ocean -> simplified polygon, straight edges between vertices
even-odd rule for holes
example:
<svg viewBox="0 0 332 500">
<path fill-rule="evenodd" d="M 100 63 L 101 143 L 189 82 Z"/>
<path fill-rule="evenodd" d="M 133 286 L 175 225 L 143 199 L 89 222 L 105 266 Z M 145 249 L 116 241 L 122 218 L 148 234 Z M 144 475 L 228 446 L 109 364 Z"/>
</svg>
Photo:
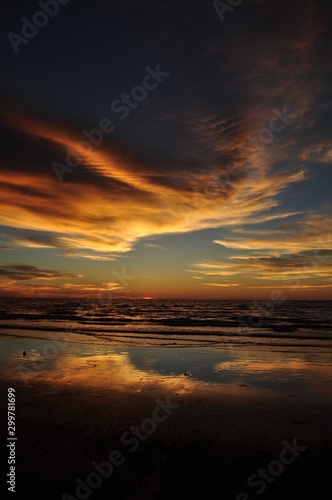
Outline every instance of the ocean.
<svg viewBox="0 0 332 500">
<path fill-rule="evenodd" d="M 71 342 L 140 346 L 236 348 L 237 347 L 300 351 L 325 351 L 332 348 L 332 301 L 287 301 L 282 303 L 267 301 L 177 300 L 80 299 L 0 298 L 0 335 L 5 336 L 59 340 L 63 338 Z"/>
</svg>

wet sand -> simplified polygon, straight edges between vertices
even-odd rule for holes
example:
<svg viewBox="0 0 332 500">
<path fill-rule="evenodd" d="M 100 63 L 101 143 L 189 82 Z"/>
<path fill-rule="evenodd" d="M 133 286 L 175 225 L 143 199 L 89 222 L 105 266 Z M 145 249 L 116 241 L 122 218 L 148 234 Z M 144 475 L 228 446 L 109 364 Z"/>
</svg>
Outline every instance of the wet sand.
<svg viewBox="0 0 332 500">
<path fill-rule="evenodd" d="M 2 393 L 6 394 L 7 387 L 14 387 L 16 392 L 17 444 L 16 499 L 60 499 L 65 492 L 69 495 L 62 498 L 123 499 L 239 499 L 259 498 L 274 499 L 329 498 L 331 494 L 330 466 L 332 454 L 332 406 L 330 398 L 318 391 L 314 393 L 292 392 L 281 394 L 268 390 L 258 390 L 245 384 L 208 384 L 185 374 L 161 376 L 154 371 L 137 370 L 127 364 L 126 357 L 99 354 L 85 358 L 80 358 L 78 345 L 61 352 L 41 370 L 35 370 L 26 383 L 16 370 L 5 367 L 2 371 Z M 109 460 L 110 453 L 116 449 L 121 455 L 109 478 L 102 478 L 100 487 L 80 490 L 81 496 L 77 496 L 75 479 L 80 478 L 85 484 L 90 473 L 97 471 L 93 465 Z M 306 450 L 298 452 L 292 463 L 283 465 L 283 472 L 274 476 L 268 473 L 268 480 L 258 479 L 258 468 L 267 469 L 272 460 L 279 460 L 280 454 L 285 447 L 285 441 L 291 446 L 295 444 Z M 13 368 L 21 363 L 21 344 L 14 356 L 8 357 Z M 6 413 L 6 401 L 4 396 L 1 400 L 2 414 Z M 248 478 L 254 474 L 255 487 L 248 485 Z M 292 453 L 288 450 L 287 459 L 292 459 Z M 32 354 L 27 350 L 27 359 Z"/>
</svg>

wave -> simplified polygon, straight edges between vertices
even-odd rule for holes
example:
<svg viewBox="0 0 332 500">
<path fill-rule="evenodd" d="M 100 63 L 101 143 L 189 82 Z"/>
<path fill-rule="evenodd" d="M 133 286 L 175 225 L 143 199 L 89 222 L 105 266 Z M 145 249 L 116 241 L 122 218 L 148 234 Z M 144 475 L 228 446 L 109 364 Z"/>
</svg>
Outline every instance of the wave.
<svg viewBox="0 0 332 500">
<path fill-rule="evenodd" d="M 332 345 L 332 302 L 301 302 L 292 301 L 281 304 L 275 304 L 273 310 L 251 301 L 168 301 L 152 300 L 148 301 L 120 300 L 107 301 L 51 299 L 6 299 L 0 298 L 0 335 L 33 335 L 69 333 L 73 342 L 82 337 L 105 342 L 124 342 L 128 341 L 145 342 L 166 342 L 170 344 L 180 342 L 204 345 L 211 343 L 218 345 L 230 344 L 249 345 L 295 345 L 324 345 L 329 349 Z"/>
</svg>

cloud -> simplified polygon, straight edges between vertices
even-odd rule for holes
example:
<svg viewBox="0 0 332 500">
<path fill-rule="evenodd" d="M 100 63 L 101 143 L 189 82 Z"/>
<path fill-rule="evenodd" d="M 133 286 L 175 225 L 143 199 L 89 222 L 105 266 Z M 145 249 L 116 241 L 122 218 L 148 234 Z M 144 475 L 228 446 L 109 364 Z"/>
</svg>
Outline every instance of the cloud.
<svg viewBox="0 0 332 500">
<path fill-rule="evenodd" d="M 276 227 L 262 230 L 257 229 L 252 231 L 246 230 L 242 230 L 240 235 L 233 234 L 231 239 L 219 239 L 214 242 L 227 248 L 242 250 L 246 250 L 269 251 L 274 254 L 290 252 L 300 252 L 313 250 L 318 251 L 324 250 L 328 251 L 332 249 L 332 216 L 328 216 L 322 214 L 289 223 L 285 223 Z"/>
<path fill-rule="evenodd" d="M 282 288 L 295 289 L 299 288 L 314 289 L 318 287 L 323 287 L 332 288 L 331 268 L 332 262 L 332 250 L 323 255 L 312 253 L 305 253 L 301 255 L 282 255 L 277 258 L 266 256 L 258 256 L 250 255 L 246 256 L 234 257 L 222 262 L 202 262 L 194 264 L 193 269 L 189 272 L 199 273 L 210 280 L 209 282 L 205 281 L 203 285 L 224 287 L 231 286 L 241 286 L 247 288 Z"/>
<path fill-rule="evenodd" d="M 16 96 L 7 100 L 1 132 L 4 139 L 3 160 L 0 169 L 0 222 L 8 233 L 1 241 L 2 249 L 43 249 L 68 258 L 106 262 L 125 255 L 142 242 L 142 248 L 158 248 L 155 243 L 144 243 L 144 239 L 215 228 L 223 231 L 214 241 L 227 249 L 228 260 L 221 262 L 197 262 L 192 269 L 207 287 L 207 276 L 215 287 L 248 284 L 253 280 L 258 285 L 269 276 L 276 282 L 285 272 L 289 278 L 302 260 L 330 250 L 331 218 L 319 215 L 307 219 L 299 202 L 288 202 L 312 177 L 317 165 L 327 169 L 332 160 L 328 122 L 331 108 L 326 102 L 329 88 L 328 65 L 324 65 L 328 19 L 312 0 L 287 2 L 254 0 L 242 5 L 222 26 L 212 6 L 193 4 L 190 9 L 178 2 L 169 2 L 165 11 L 151 2 L 149 6 L 131 3 L 135 13 L 128 22 L 135 39 L 135 54 L 141 57 L 155 47 L 166 57 L 161 67 L 172 73 L 156 98 L 151 96 L 122 124 L 118 120 L 116 133 L 104 138 L 103 143 L 82 153 L 79 143 L 84 139 L 81 130 L 96 128 L 95 109 L 108 113 L 112 97 L 99 81 L 106 102 L 93 97 L 84 112 L 86 123 L 74 118 L 79 102 L 72 93 L 62 97 L 66 111 L 64 115 L 50 102 L 55 82 L 45 85 L 43 98 L 48 97 L 47 111 L 39 112 L 39 102 L 32 102 L 33 111 Z M 80 157 L 82 162 L 59 183 L 51 167 L 54 160 L 65 164 L 68 150 Z M 276 122 L 281 131 L 271 134 L 271 121 L 276 119 L 275 109 L 295 115 L 283 129 L 280 119 Z M 305 279 L 328 282 L 326 266 L 321 260 L 316 270 L 304 274 Z M 118 70 L 113 84 L 126 92 L 128 72 Z M 160 23 L 151 23 L 150 9 L 173 31 L 160 33 Z M 137 35 L 138 23 L 141 30 L 149 33 L 148 39 Z M 95 58 L 88 70 L 96 75 Z M 69 76 L 74 83 L 77 71 Z M 109 31 L 106 21 L 101 30 Z M 94 82 L 88 92 L 93 96 Z M 268 133 L 272 140 L 263 142 Z M 130 75 L 137 69 L 132 65 Z"/>
<path fill-rule="evenodd" d="M 34 266 L 22 265 L 0 265 L 1 296 L 23 296 L 46 297 L 78 297 L 98 299 L 108 299 L 126 297 L 128 290 L 125 286 L 121 286 L 118 282 L 107 282 L 89 283 L 83 282 L 77 283 L 67 282 L 66 279 L 77 279 L 82 278 L 82 275 L 73 274 L 49 270 L 40 269 Z M 59 280 L 59 283 L 52 283 L 53 280 Z M 40 281 L 44 282 L 41 285 Z"/>
<path fill-rule="evenodd" d="M 162 176 L 151 176 L 141 163 L 137 169 L 131 157 L 126 164 L 125 154 L 121 160 L 106 147 L 94 150 L 88 155 L 84 155 L 83 165 L 69 175 L 68 182 L 59 183 L 55 177 L 50 166 L 52 157 L 42 173 L 27 170 L 14 177 L 11 170 L 1 169 L 0 174 L 0 183 L 2 215 L 0 221 L 3 225 L 17 230 L 19 234 L 10 239 L 19 247 L 52 248 L 60 249 L 68 256 L 100 255 L 101 261 L 132 249 L 141 238 L 174 233 L 181 233 L 214 227 L 230 226 L 267 220 L 276 216 L 268 212 L 279 205 L 277 196 L 290 185 L 304 179 L 304 170 L 279 173 L 271 173 L 264 157 L 257 156 L 255 163 L 247 172 L 234 171 L 229 182 L 225 185 L 215 176 L 222 171 L 214 169 L 207 173 L 191 172 L 186 183 L 164 184 Z M 26 137 L 37 136 L 51 146 L 55 143 L 60 146 L 64 157 L 67 147 L 75 149 L 77 142 L 74 133 L 62 132 L 48 123 L 25 117 L 19 120 L 16 115 L 11 121 Z M 93 172 L 100 180 L 91 184 L 81 174 L 82 169 Z M 218 191 L 217 196 L 210 196 L 211 172 L 215 175 L 212 179 Z M 109 187 L 115 184 L 117 188 L 109 193 Z"/>
<path fill-rule="evenodd" d="M 197 262 L 188 271 L 211 279 L 210 285 L 218 286 L 229 285 L 235 280 L 239 280 L 243 287 L 260 288 L 278 286 L 278 288 L 301 289 L 332 288 L 331 268 L 332 264 L 332 248 L 331 217 L 326 215 L 315 215 L 299 221 L 284 223 L 269 229 L 241 229 L 235 230 L 232 236 L 226 240 L 215 240 L 216 243 L 236 252 L 220 262 L 213 261 Z M 266 285 L 261 282 L 267 281 Z"/>
<path fill-rule="evenodd" d="M 41 269 L 30 265 L 9 264 L 5 265 L 0 265 L 0 279 L 8 279 L 13 282 L 19 281 L 41 279 L 46 280 L 50 280 L 62 278 L 80 278 L 82 275 L 73 274 L 51 270 Z"/>
</svg>

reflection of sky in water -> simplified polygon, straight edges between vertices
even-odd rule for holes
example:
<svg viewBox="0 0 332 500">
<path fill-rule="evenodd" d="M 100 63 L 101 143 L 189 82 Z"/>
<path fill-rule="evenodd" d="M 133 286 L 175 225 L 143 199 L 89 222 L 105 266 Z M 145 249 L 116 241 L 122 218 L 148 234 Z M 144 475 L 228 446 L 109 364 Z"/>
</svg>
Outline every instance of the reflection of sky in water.
<svg viewBox="0 0 332 500">
<path fill-rule="evenodd" d="M 174 348 L 146 347 L 94 345 L 72 343 L 64 344 L 60 342 L 12 338 L 0 340 L 1 350 L 0 358 L 1 366 L 11 373 L 17 372 L 17 368 L 30 370 L 29 376 L 41 376 L 45 379 L 54 377 L 66 383 L 80 376 L 82 380 L 91 383 L 94 378 L 96 385 L 110 382 L 123 386 L 144 383 L 164 383 L 187 390 L 194 389 L 199 384 L 206 386 L 231 387 L 236 386 L 248 389 L 278 393 L 312 393 L 332 395 L 331 384 L 331 354 L 307 354 L 276 352 L 269 352 L 261 350 L 249 351 L 241 349 L 229 351 L 220 349 L 202 348 Z M 23 358 L 22 351 L 27 351 L 27 356 Z"/>
<path fill-rule="evenodd" d="M 263 358 L 257 360 L 257 354 L 232 351 L 231 352 L 206 348 L 202 349 L 179 349 L 129 348 L 130 360 L 141 370 L 152 370 L 163 374 L 182 375 L 189 372 L 192 378 L 203 381 L 230 385 L 235 383 L 249 386 L 255 388 L 289 392 L 291 386 L 298 389 L 305 388 L 306 373 L 293 372 L 291 368 L 295 362 L 288 356 L 276 365 L 276 355 L 270 356 L 266 352 L 262 353 Z"/>
</svg>

